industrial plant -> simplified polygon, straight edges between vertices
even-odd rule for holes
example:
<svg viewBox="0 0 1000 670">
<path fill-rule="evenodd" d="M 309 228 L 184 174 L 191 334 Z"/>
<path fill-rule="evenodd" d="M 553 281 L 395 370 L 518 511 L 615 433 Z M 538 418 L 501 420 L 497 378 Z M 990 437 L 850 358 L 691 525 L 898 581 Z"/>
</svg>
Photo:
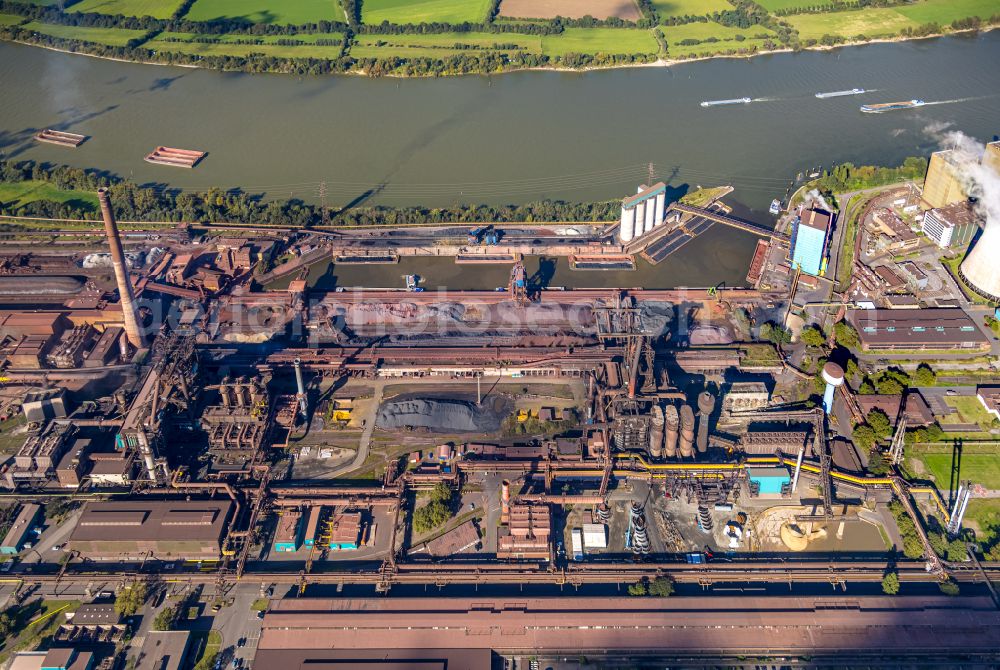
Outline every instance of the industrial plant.
<svg viewBox="0 0 1000 670">
<path fill-rule="evenodd" d="M 783 657 L 866 664 L 878 659 L 967 658 L 983 664 L 996 652 L 997 557 L 975 510 L 986 486 L 956 464 L 947 482 L 924 455 L 991 439 L 1000 396 L 990 382 L 997 340 L 979 300 L 996 300 L 1000 287 L 990 262 L 997 233 L 968 189 L 949 182 L 952 164 L 935 153 L 925 184 L 895 184 L 875 193 L 849 222 L 806 183 L 767 225 L 740 216 L 725 202 L 728 186 L 670 201 L 666 183 L 651 178 L 622 202 L 620 220 L 593 224 L 443 224 L 394 230 L 186 224 L 137 233 L 117 223 L 113 193 L 98 192 L 103 228 L 67 232 L 63 245 L 5 254 L 0 261 L 3 380 L 0 408 L 9 455 L 0 473 L 11 520 L 1 549 L 16 599 L 32 588 L 83 590 L 95 608 L 140 585 L 167 593 L 169 611 L 198 617 L 259 602 L 238 636 L 217 653 L 230 667 L 360 663 L 399 667 L 496 668 L 567 655 L 673 664 L 739 664 L 735 659 Z M 580 280 L 676 262 L 679 249 L 716 227 L 757 240 L 744 285 L 660 289 Z M 72 643 L 76 638 L 124 640 L 130 624 L 98 609 L 66 620 L 57 638 L 75 654 L 109 652 Z M 149 631 L 138 651 L 119 644 L 122 660 L 169 647 L 177 658 L 203 654 L 181 628 Z M 498 280 L 490 288 L 434 285 L 442 261 Z M 551 263 L 563 263 L 567 285 L 555 285 Z M 36 289 L 21 309 L 25 281 Z M 418 588 L 440 597 L 410 599 Z M 747 600 L 733 590 L 767 594 Z"/>
</svg>

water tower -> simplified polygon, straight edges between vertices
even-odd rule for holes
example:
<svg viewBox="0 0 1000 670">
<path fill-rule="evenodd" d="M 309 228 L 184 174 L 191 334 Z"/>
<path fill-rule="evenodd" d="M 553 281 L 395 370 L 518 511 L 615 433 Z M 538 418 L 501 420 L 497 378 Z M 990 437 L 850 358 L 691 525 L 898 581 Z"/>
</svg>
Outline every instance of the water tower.
<svg viewBox="0 0 1000 670">
<path fill-rule="evenodd" d="M 831 414 L 836 388 L 842 386 L 844 382 L 844 372 L 841 366 L 832 362 L 827 362 L 822 371 L 822 376 L 826 384 L 823 400 L 823 407 L 826 414 Z"/>
</svg>

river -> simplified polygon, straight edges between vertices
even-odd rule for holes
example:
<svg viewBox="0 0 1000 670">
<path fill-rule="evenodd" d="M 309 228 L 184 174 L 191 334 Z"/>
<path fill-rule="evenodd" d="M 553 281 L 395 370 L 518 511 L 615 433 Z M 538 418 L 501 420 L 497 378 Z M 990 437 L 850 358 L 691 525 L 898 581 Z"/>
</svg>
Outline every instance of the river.
<svg viewBox="0 0 1000 670">
<path fill-rule="evenodd" d="M 5 156 L 100 168 L 141 181 L 189 190 L 215 185 L 316 202 L 324 181 L 329 205 L 356 203 L 447 205 L 463 202 L 516 203 L 547 198 L 587 200 L 622 197 L 645 179 L 647 163 L 655 163 L 657 176 L 680 188 L 731 183 L 751 218 L 767 221 L 766 204 L 783 194 L 797 173 L 843 161 L 889 163 L 935 148 L 924 128 L 943 121 L 984 140 L 1000 131 L 996 110 L 1000 88 L 1000 58 L 1000 31 L 983 34 L 736 59 L 719 59 L 678 65 L 575 73 L 544 71 L 434 79 L 369 79 L 356 76 L 303 77 L 245 74 L 114 62 L 2 42 L 0 51 L 0 151 Z M 704 270 L 729 281 L 743 280 L 753 239 L 718 225 L 677 256 L 709 253 L 687 285 L 697 285 Z M 194 170 L 149 165 L 142 158 L 158 144 L 207 151 L 209 156 Z M 35 143 L 31 135 L 48 126 L 92 136 L 76 150 Z M 935 102 L 917 110 L 874 115 L 860 114 L 859 104 L 912 98 Z M 862 96 L 816 100 L 814 93 L 857 87 L 878 90 Z M 756 99 L 752 104 L 701 108 L 700 101 L 746 96 Z"/>
</svg>

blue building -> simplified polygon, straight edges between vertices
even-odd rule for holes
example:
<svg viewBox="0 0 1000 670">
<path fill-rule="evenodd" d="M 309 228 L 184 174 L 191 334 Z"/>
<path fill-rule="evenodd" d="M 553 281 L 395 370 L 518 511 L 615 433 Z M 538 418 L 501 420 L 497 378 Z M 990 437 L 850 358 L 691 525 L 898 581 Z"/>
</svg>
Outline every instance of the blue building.
<svg viewBox="0 0 1000 670">
<path fill-rule="evenodd" d="M 756 485 L 758 495 L 770 495 L 781 494 L 785 486 L 790 484 L 791 479 L 788 470 L 783 467 L 747 467 L 747 475 L 750 482 Z"/>
<path fill-rule="evenodd" d="M 803 211 L 793 233 L 792 246 L 792 265 L 801 269 L 802 272 L 816 276 L 820 276 L 824 270 L 823 263 L 826 250 L 826 243 L 831 221 L 831 214 L 818 210 L 810 209 Z"/>
</svg>

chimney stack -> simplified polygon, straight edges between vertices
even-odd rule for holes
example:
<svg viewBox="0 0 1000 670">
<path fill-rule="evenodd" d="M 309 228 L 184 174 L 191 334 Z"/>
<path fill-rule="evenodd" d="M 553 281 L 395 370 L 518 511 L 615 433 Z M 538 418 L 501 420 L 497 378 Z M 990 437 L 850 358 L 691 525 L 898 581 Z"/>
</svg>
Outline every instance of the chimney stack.
<svg viewBox="0 0 1000 670">
<path fill-rule="evenodd" d="M 128 340 L 134 347 L 141 348 L 145 346 L 145 341 L 138 322 L 135 300 L 129 276 L 123 249 L 107 190 L 103 188 L 98 190 L 98 197 L 108 240 L 117 285 L 118 285 L 123 315 L 125 332 Z"/>
</svg>

